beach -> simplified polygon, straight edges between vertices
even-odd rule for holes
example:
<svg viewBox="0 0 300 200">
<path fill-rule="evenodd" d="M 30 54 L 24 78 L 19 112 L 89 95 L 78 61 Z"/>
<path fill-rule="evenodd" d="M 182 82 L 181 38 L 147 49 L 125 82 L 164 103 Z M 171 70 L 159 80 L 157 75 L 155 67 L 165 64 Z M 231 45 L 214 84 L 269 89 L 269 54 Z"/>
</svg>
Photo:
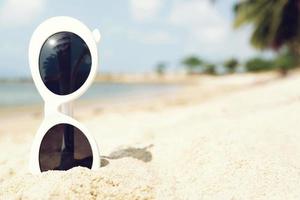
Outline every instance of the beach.
<svg viewBox="0 0 300 200">
<path fill-rule="evenodd" d="M 96 139 L 100 150 L 102 168 L 94 171 L 79 167 L 66 171 L 49 171 L 36 176 L 28 173 L 29 152 L 35 133 L 43 118 L 42 105 L 3 109 L 0 113 L 0 178 L 0 199 L 189 199 L 193 200 L 204 199 L 300 199 L 300 134 L 298 130 L 300 118 L 300 77 L 298 72 L 286 78 L 280 78 L 274 73 L 260 75 L 248 74 L 229 75 L 220 77 L 206 76 L 193 77 L 178 90 L 150 98 L 131 98 L 126 101 L 103 105 L 100 100 L 88 100 L 75 103 L 75 118 L 87 127 Z"/>
</svg>

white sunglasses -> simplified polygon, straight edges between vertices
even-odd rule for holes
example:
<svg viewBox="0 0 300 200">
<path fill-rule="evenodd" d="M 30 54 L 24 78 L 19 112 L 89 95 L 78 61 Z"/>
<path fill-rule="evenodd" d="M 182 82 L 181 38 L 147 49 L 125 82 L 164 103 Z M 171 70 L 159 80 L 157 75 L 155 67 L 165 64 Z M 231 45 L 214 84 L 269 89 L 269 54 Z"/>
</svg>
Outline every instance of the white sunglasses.
<svg viewBox="0 0 300 200">
<path fill-rule="evenodd" d="M 72 118 L 72 101 L 82 95 L 88 88 L 91 84 L 96 74 L 98 62 L 97 43 L 100 39 L 100 34 L 97 29 L 92 32 L 82 23 L 75 19 L 68 17 L 55 17 L 47 20 L 38 26 L 32 36 L 29 47 L 29 62 L 32 76 L 35 84 L 45 103 L 44 108 L 44 119 L 36 134 L 31 150 L 29 166 L 30 172 L 34 174 L 50 170 L 67 170 L 73 167 L 80 166 L 92 169 L 96 169 L 100 167 L 100 157 L 96 141 L 84 126 Z"/>
</svg>

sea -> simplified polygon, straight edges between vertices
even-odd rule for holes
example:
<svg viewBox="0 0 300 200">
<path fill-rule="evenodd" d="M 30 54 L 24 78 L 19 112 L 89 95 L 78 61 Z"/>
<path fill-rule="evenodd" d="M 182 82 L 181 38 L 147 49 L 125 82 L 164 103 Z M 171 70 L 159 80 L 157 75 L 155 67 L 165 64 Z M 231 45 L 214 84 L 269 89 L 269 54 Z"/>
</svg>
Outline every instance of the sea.
<svg viewBox="0 0 300 200">
<path fill-rule="evenodd" d="M 144 84 L 136 83 L 94 83 L 78 100 L 94 100 L 94 99 L 106 101 L 121 101 L 127 98 L 154 98 L 158 95 L 169 93 L 176 92 L 180 86 L 176 84 L 154 83 L 142 83 Z M 42 104 L 43 101 L 36 88 L 34 84 L 29 82 L 0 82 L 0 107 L 24 106 L 29 105 Z"/>
</svg>

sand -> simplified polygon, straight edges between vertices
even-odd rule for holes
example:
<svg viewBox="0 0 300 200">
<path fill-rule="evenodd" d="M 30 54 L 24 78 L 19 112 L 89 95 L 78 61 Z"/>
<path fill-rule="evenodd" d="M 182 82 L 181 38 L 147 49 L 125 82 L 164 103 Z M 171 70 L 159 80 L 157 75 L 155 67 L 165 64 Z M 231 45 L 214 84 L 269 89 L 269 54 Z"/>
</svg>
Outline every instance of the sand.
<svg viewBox="0 0 300 200">
<path fill-rule="evenodd" d="M 100 103 L 79 104 L 76 118 L 90 129 L 99 144 L 103 167 L 95 171 L 82 168 L 74 168 L 65 172 L 52 171 L 37 175 L 30 175 L 27 170 L 28 155 L 32 139 L 41 119 L 41 114 L 35 110 L 1 117 L 0 121 L 3 125 L 0 129 L 0 199 L 193 199 L 300 199 L 300 133 L 298 129 L 300 120 L 300 79 L 297 75 L 284 79 L 257 77 L 253 75 L 236 75 L 231 77 L 217 78 L 202 78 L 176 94 L 160 97 L 150 102 L 129 102 L 110 108 L 102 108 Z M 13 120 L 19 123 L 14 125 Z"/>
</svg>

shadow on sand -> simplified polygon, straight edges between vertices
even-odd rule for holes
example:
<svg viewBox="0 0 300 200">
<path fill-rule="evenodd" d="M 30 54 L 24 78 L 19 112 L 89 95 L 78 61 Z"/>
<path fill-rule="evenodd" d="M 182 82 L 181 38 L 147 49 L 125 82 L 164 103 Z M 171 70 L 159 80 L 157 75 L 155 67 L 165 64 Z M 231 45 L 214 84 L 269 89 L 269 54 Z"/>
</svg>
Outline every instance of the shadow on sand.
<svg viewBox="0 0 300 200">
<path fill-rule="evenodd" d="M 128 148 L 119 149 L 110 153 L 109 156 L 101 156 L 101 167 L 104 167 L 108 165 L 109 164 L 109 160 L 120 159 L 125 157 L 129 157 L 134 158 L 140 160 L 144 162 L 150 162 L 152 159 L 152 154 L 149 150 L 152 146 L 153 148 L 153 144 L 152 144 L 142 148 L 126 147 Z"/>
</svg>

